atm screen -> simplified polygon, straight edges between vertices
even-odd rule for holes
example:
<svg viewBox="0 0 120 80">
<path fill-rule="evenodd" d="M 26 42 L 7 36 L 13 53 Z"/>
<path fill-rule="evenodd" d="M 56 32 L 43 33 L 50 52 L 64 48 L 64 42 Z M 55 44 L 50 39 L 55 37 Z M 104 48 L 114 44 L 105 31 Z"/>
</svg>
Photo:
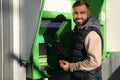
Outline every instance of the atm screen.
<svg viewBox="0 0 120 80">
<path fill-rule="evenodd" d="M 39 43 L 39 51 L 40 55 L 49 55 L 56 54 L 56 48 L 58 47 L 53 46 L 53 44 L 51 43 Z M 61 44 L 54 44 L 55 45 L 57 46 Z M 58 50 L 57 49 L 57 51 L 58 51 Z"/>
<path fill-rule="evenodd" d="M 49 55 L 56 53 L 56 50 L 53 46 L 57 44 L 62 44 L 65 48 L 66 46 L 68 42 L 69 41 L 66 42 L 67 39 L 69 39 L 70 32 L 67 31 L 71 29 L 70 28 L 68 25 L 68 22 L 56 22 L 42 21 L 40 26 L 40 30 L 39 33 L 41 37 L 42 35 L 42 39 L 40 36 L 39 41 L 40 41 L 39 46 L 39 51 L 40 55 L 48 55 L 49 52 Z M 68 36 L 69 37 L 64 37 L 64 36 Z M 48 45 L 49 44 L 51 45 Z"/>
<path fill-rule="evenodd" d="M 61 22 L 41 22 L 41 27 L 46 28 L 57 28 L 61 27 L 63 23 Z"/>
<path fill-rule="evenodd" d="M 39 49 L 40 55 L 46 55 L 47 51 L 46 46 L 49 46 L 47 44 L 50 42 L 54 42 L 52 43 L 56 42 L 57 38 L 56 39 L 55 35 L 59 28 L 63 26 L 64 23 L 62 22 L 52 22 L 46 21 L 42 21 L 40 27 L 40 35 L 42 35 L 44 40 L 44 43 L 39 43 Z M 52 49 L 51 50 L 52 52 L 48 52 L 51 53 L 53 52 L 54 54 L 55 53 L 54 50 L 55 51 L 52 47 L 48 47 Z"/>
<path fill-rule="evenodd" d="M 44 43 L 40 43 L 39 46 L 39 51 L 41 55 L 46 55 L 47 51 L 46 48 L 46 44 Z"/>
<path fill-rule="evenodd" d="M 56 33 L 58 32 L 59 28 L 63 26 L 64 23 L 62 22 L 53 22 L 43 21 L 42 23 L 41 21 L 40 32 L 39 31 L 40 35 L 42 35 L 44 39 L 44 43 L 46 43 L 50 42 L 55 39 L 57 39 Z"/>
</svg>

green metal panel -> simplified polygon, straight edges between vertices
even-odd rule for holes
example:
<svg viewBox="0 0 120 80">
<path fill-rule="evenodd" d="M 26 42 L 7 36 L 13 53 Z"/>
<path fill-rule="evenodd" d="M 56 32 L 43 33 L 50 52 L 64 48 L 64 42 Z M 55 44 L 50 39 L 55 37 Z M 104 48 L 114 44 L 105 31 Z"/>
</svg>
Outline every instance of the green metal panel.
<svg viewBox="0 0 120 80">
<path fill-rule="evenodd" d="M 103 37 L 104 42 L 103 47 L 104 45 L 102 58 L 102 63 L 105 63 L 105 61 L 108 56 L 106 49 L 106 0 L 103 0 L 103 3 L 101 9 L 100 16 L 98 18 L 100 21 L 101 25 L 101 29 Z"/>
<path fill-rule="evenodd" d="M 41 73 L 40 75 L 39 66 L 39 40 L 38 42 L 39 38 L 38 40 L 39 36 L 39 32 L 41 20 L 41 18 L 43 11 L 44 5 L 44 1 L 42 1 L 42 7 L 41 7 L 39 19 L 37 28 L 35 38 L 33 45 L 31 56 L 31 60 L 33 60 L 31 64 L 31 70 L 32 68 L 31 73 L 31 78 L 33 79 L 37 79 L 42 77 Z"/>
</svg>

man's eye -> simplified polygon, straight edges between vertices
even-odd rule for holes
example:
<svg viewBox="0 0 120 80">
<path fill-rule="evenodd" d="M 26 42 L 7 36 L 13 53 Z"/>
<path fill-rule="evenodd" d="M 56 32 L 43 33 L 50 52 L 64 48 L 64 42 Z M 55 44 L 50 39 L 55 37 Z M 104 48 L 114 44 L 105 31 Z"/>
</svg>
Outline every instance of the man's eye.
<svg viewBox="0 0 120 80">
<path fill-rule="evenodd" d="M 74 12 L 74 14 L 78 14 L 78 12 Z"/>
<path fill-rule="evenodd" d="M 86 12 L 81 12 L 79 13 L 84 14 Z"/>
</svg>

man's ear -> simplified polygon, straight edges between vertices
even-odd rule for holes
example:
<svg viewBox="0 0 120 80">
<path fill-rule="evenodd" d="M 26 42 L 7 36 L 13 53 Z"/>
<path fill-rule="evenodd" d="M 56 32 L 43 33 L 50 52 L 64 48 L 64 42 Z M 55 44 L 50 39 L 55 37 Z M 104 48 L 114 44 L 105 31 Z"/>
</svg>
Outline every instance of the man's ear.
<svg viewBox="0 0 120 80">
<path fill-rule="evenodd" d="M 91 13 L 92 12 L 88 11 L 88 16 L 89 14 L 88 18 L 91 14 Z"/>
</svg>

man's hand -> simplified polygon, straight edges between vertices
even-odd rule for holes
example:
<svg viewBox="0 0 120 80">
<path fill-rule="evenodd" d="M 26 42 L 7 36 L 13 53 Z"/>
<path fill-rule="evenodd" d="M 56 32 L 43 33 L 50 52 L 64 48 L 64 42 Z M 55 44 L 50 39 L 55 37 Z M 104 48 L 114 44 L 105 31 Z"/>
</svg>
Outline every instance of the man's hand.
<svg viewBox="0 0 120 80">
<path fill-rule="evenodd" d="M 70 63 L 64 60 L 59 60 L 59 64 L 60 66 L 64 71 L 68 71 L 69 69 L 69 65 Z"/>
</svg>

